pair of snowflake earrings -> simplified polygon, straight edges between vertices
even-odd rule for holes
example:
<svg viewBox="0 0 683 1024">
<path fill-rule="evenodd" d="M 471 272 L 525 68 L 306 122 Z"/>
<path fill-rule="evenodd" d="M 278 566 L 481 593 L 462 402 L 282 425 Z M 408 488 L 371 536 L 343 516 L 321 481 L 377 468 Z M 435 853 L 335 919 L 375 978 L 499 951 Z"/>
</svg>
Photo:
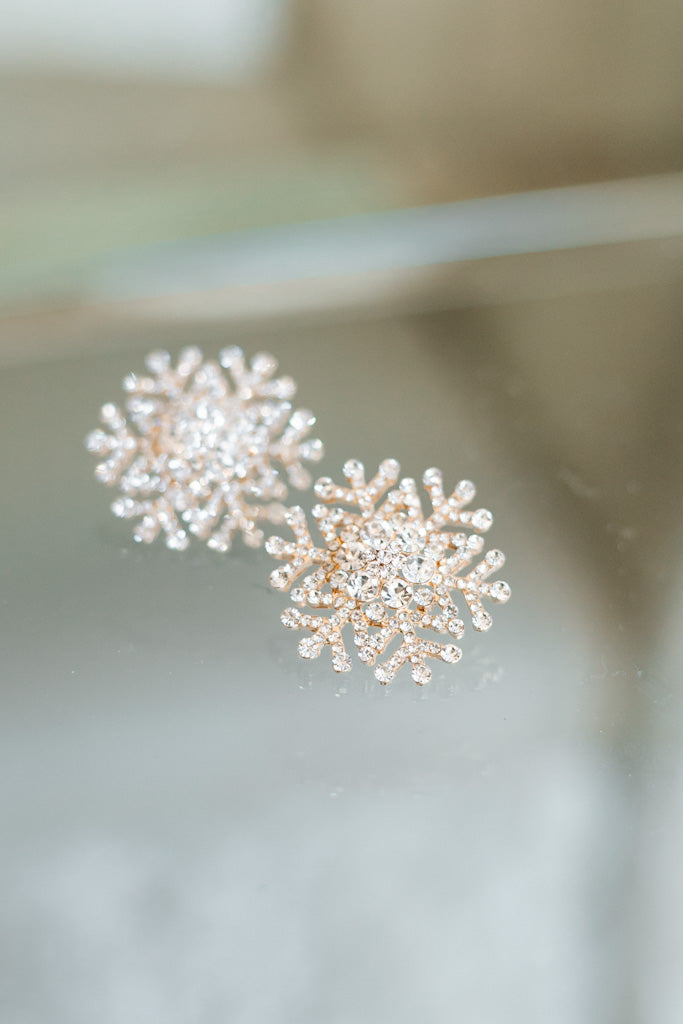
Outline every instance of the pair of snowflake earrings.
<svg viewBox="0 0 683 1024">
<path fill-rule="evenodd" d="M 184 550 L 193 535 L 215 550 L 226 553 L 238 533 L 249 547 L 259 547 L 264 541 L 263 524 L 288 524 L 295 538 L 269 537 L 266 552 L 283 563 L 269 577 L 273 589 L 290 592 L 292 603 L 280 616 L 285 627 L 306 632 L 297 647 L 301 658 L 315 658 L 329 645 L 335 672 L 347 672 L 352 666 L 341 632 L 350 623 L 360 661 L 373 666 L 376 679 L 388 684 L 403 665 L 410 662 L 413 681 L 423 685 L 431 679 L 428 657 L 455 664 L 463 654 L 457 644 L 430 639 L 434 633 L 458 640 L 466 631 L 453 597 L 460 590 L 476 631 L 487 631 L 492 623 L 482 599 L 504 604 L 511 594 L 507 583 L 488 578 L 505 563 L 502 551 L 490 550 L 479 560 L 493 517 L 487 509 L 467 510 L 476 490 L 470 481 L 460 481 L 450 496 L 444 494 L 441 471 L 429 468 L 422 477 L 433 511 L 425 517 L 414 478 L 401 478 L 397 460 L 386 459 L 368 482 L 361 462 L 350 460 L 344 464 L 345 487 L 323 477 L 313 487 L 320 502 L 311 510 L 324 543 L 314 545 L 302 507 L 285 507 L 289 485 L 302 491 L 312 484 L 305 462 L 319 462 L 324 453 L 322 441 L 308 437 L 316 419 L 310 411 L 291 409 L 296 386 L 291 377 L 276 377 L 277 360 L 269 354 L 257 354 L 248 363 L 237 346 L 221 350 L 218 362 L 205 360 L 197 347 L 183 349 L 174 367 L 169 353 L 157 350 L 146 357 L 147 373 L 124 378 L 125 411 L 110 403 L 101 409 L 102 428 L 88 435 L 85 446 L 102 459 L 94 470 L 98 480 L 121 491 L 111 507 L 116 516 L 136 520 L 134 540 L 149 543 L 162 535 L 169 549 Z"/>
</svg>

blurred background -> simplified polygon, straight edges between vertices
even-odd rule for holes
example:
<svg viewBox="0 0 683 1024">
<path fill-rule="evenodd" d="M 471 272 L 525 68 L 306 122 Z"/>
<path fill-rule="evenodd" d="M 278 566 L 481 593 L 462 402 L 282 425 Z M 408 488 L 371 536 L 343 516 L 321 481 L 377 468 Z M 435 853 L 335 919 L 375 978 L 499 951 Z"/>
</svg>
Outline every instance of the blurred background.
<svg viewBox="0 0 683 1024">
<path fill-rule="evenodd" d="M 683 449 L 683 6 L 670 0 L 617 4 L 524 0 L 479 5 L 463 0 L 197 0 L 189 6 L 166 0 L 26 0 L 4 12 L 0 34 L 0 466 L 2 470 L 0 724 L 0 1018 L 10 1024 L 91 1024 L 466 1021 L 470 1024 L 677 1024 L 681 1019 L 683 781 L 681 473 Z M 138 549 L 93 478 L 81 439 L 148 349 L 192 344 L 274 351 L 315 414 L 328 451 L 320 472 L 338 477 L 344 459 L 397 457 L 411 476 L 436 463 L 450 480 L 472 477 L 497 517 L 492 541 L 506 551 L 513 596 L 488 635 L 464 641 L 465 658 L 422 691 L 402 677 L 383 689 L 359 663 L 351 677 L 335 677 L 325 660 L 303 664 L 279 622 L 280 597 L 268 592 L 265 554 Z"/>
</svg>

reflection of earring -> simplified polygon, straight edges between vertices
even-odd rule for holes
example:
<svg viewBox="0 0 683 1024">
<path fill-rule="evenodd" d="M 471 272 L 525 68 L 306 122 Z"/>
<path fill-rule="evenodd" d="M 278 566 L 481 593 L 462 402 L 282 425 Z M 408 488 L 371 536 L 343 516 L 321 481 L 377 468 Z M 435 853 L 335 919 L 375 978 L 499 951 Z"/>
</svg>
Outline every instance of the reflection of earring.
<svg viewBox="0 0 683 1024">
<path fill-rule="evenodd" d="M 285 591 L 303 575 L 303 581 L 290 592 L 293 604 L 325 612 L 311 615 L 291 606 L 280 616 L 285 627 L 311 632 L 298 643 L 300 657 L 316 658 L 327 644 L 331 647 L 333 669 L 343 673 L 352 667 L 342 639 L 342 629 L 350 622 L 360 659 L 371 666 L 400 637 L 393 653 L 373 669 L 377 679 L 388 684 L 403 665 L 410 661 L 413 681 L 422 685 L 431 679 L 428 657 L 452 664 L 461 658 L 461 648 L 422 637 L 422 631 L 461 637 L 466 631 L 450 592 L 462 592 L 475 630 L 487 631 L 492 619 L 482 604 L 483 597 L 502 604 L 510 597 L 510 588 L 504 581 L 486 582 L 505 563 L 502 551 L 490 550 L 467 574 L 463 571 L 484 549 L 481 534 L 489 529 L 494 518 L 487 509 L 465 510 L 476 493 L 473 483 L 461 480 L 450 497 L 444 496 L 441 471 L 429 468 L 422 477 L 432 505 L 431 515 L 424 516 L 414 479 L 404 478 L 395 490 L 400 468 L 396 460 L 384 460 L 372 480 L 366 483 L 363 464 L 352 459 L 343 466 L 349 486 L 338 486 L 325 477 L 316 483 L 315 492 L 323 503 L 311 510 L 325 544 L 319 548 L 313 544 L 302 508 L 290 508 L 285 516 L 295 535 L 294 543 L 273 536 L 266 543 L 266 551 L 285 563 L 271 574 L 271 585 Z M 352 512 L 338 505 L 353 506 Z"/>
<path fill-rule="evenodd" d="M 258 522 L 281 523 L 289 484 L 301 490 L 311 485 L 311 476 L 301 463 L 320 460 L 324 452 L 320 440 L 306 438 L 316 418 L 307 410 L 292 411 L 290 400 L 297 388 L 291 377 L 274 378 L 278 362 L 269 354 L 255 355 L 248 366 L 239 347 L 221 350 L 218 363 L 204 360 L 198 347 L 183 349 L 174 367 L 167 351 L 151 352 L 146 359 L 148 375 L 129 374 L 123 381 L 126 414 L 111 403 L 101 409 L 103 428 L 93 431 L 86 439 L 86 448 L 104 458 L 94 470 L 98 479 L 122 492 L 111 506 L 115 516 L 140 520 L 134 529 L 135 540 L 150 543 L 162 532 L 169 549 L 184 550 L 189 544 L 188 531 L 217 551 L 228 551 L 235 534 L 240 533 L 247 546 L 258 547 L 264 539 Z"/>
</svg>

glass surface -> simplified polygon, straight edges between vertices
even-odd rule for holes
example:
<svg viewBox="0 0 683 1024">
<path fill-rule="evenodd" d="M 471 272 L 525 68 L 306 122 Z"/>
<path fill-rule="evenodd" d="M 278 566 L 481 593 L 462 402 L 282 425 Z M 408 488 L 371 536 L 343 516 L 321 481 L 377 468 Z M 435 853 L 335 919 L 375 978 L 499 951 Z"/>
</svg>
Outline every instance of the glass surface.
<svg viewBox="0 0 683 1024">
<path fill-rule="evenodd" d="M 67 357 L 41 355 L 3 370 L 0 386 L 2 493 L 3 662 L 0 730 L 3 1020 L 60 1024 L 214 1021 L 391 1022 L 675 1022 L 683 1004 L 680 857 L 682 836 L 681 573 L 681 253 L 658 280 L 643 263 L 627 285 L 417 315 L 361 317 L 229 332 L 217 324 L 172 325 L 76 316 L 33 328 L 43 339 L 73 337 Z M 196 545 L 183 554 L 133 544 L 129 524 L 113 519 L 82 442 L 104 401 L 117 398 L 120 378 L 161 342 L 175 351 L 189 340 L 213 354 L 228 341 L 274 352 L 299 384 L 298 400 L 314 409 L 328 450 L 319 472 L 339 479 L 344 459 L 397 457 L 408 475 L 438 464 L 450 484 L 469 476 L 497 518 L 488 539 L 505 551 L 513 595 L 486 636 L 467 632 L 461 664 L 436 666 L 431 686 L 418 689 L 405 670 L 385 688 L 356 659 L 351 675 L 334 675 L 328 654 L 305 663 L 278 618 L 286 600 L 267 586 L 271 558 L 240 546 L 224 557 Z"/>
</svg>

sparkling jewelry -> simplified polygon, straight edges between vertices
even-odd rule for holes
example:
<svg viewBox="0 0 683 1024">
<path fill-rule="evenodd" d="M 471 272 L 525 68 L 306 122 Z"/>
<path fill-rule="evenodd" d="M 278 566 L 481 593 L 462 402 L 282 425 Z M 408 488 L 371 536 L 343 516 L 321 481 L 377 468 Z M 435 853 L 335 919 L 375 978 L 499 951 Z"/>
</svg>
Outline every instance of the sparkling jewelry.
<svg viewBox="0 0 683 1024">
<path fill-rule="evenodd" d="M 455 664 L 463 654 L 457 645 L 423 638 L 420 633 L 448 634 L 457 640 L 466 630 L 452 596 L 459 591 L 467 606 L 475 631 L 488 631 L 492 621 L 482 599 L 504 604 L 511 594 L 507 583 L 487 579 L 504 564 L 504 554 L 490 549 L 468 573 L 465 569 L 481 554 L 484 544 L 481 534 L 489 529 L 494 519 L 487 509 L 466 510 L 476 493 L 471 481 L 460 481 L 450 497 L 445 497 L 441 471 L 433 468 L 424 472 L 423 481 L 432 506 L 431 514 L 424 516 L 414 478 L 399 479 L 400 467 L 395 459 L 382 462 L 376 475 L 366 483 L 363 463 L 351 459 L 342 467 L 349 486 L 338 486 L 327 477 L 317 481 L 314 491 L 322 503 L 311 509 L 325 546 L 314 546 L 302 508 L 289 508 L 284 519 L 294 532 L 294 542 L 271 536 L 265 544 L 269 554 L 285 563 L 271 573 L 270 582 L 275 589 L 289 591 L 293 605 L 282 613 L 281 620 L 287 628 L 309 632 L 298 644 L 301 658 L 317 658 L 325 646 L 330 646 L 334 671 L 349 672 L 351 664 L 341 632 L 350 622 L 360 661 L 375 666 L 374 673 L 379 682 L 389 683 L 404 664 L 410 662 L 413 681 L 422 685 L 432 677 L 427 657 Z M 397 637 L 401 639 L 387 659 L 375 664 Z M 325 614 L 308 614 L 299 608 L 324 609 Z"/>
<path fill-rule="evenodd" d="M 124 380 L 125 412 L 110 402 L 101 408 L 102 429 L 95 430 L 86 437 L 86 448 L 103 458 L 94 471 L 98 480 L 122 492 L 110 507 L 117 517 L 139 520 L 133 530 L 135 541 L 150 543 L 163 533 L 167 547 L 181 551 L 189 545 L 191 533 L 217 551 L 226 552 L 238 532 L 249 547 L 258 547 L 264 538 L 259 522 L 282 523 L 289 484 L 300 490 L 310 486 L 312 478 L 302 462 L 319 460 L 324 455 L 321 440 L 307 438 L 316 418 L 306 409 L 292 410 L 291 401 L 297 386 L 291 377 L 274 377 L 278 364 L 271 354 L 257 354 L 248 365 L 241 350 L 235 346 L 220 351 L 219 362 L 203 360 L 202 350 L 191 346 L 181 351 L 175 367 L 168 352 L 155 350 L 146 357 L 147 375 L 129 374 Z"/>
</svg>

